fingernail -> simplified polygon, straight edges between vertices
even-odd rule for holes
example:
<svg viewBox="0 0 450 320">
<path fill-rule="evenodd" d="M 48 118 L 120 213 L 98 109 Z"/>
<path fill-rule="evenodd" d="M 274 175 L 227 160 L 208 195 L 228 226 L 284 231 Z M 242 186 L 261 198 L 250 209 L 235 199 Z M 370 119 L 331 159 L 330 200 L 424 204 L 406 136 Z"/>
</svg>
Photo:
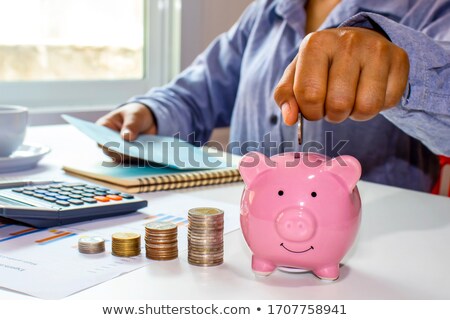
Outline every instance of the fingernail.
<svg viewBox="0 0 450 320">
<path fill-rule="evenodd" d="M 285 102 L 287 103 L 282 104 L 281 110 L 282 112 L 283 118 L 284 118 L 290 114 L 291 110 L 289 103 Z"/>
<path fill-rule="evenodd" d="M 131 131 L 128 129 L 123 129 L 121 132 L 122 137 L 125 138 L 129 138 L 131 134 Z"/>
</svg>

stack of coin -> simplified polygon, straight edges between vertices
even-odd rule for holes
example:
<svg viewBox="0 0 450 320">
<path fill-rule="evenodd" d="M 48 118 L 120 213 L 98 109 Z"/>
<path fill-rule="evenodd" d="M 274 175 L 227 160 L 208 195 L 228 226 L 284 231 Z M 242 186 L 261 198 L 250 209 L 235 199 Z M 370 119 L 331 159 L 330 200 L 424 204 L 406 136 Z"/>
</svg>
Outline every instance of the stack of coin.
<svg viewBox="0 0 450 320">
<path fill-rule="evenodd" d="M 114 233 L 112 236 L 112 254 L 116 256 L 123 257 L 130 257 L 139 255 L 141 251 L 141 236 L 136 233 Z"/>
<path fill-rule="evenodd" d="M 172 260 L 178 258 L 178 244 L 177 237 L 178 233 L 177 229 L 177 225 L 170 222 L 153 222 L 145 225 L 146 233 L 145 241 L 146 243 L 146 254 L 147 258 L 154 260 Z"/>
<path fill-rule="evenodd" d="M 105 241 L 103 238 L 96 236 L 83 236 L 79 238 L 78 243 L 78 249 L 80 253 L 87 254 L 94 254 L 101 253 L 105 251 Z"/>
<path fill-rule="evenodd" d="M 188 229 L 188 260 L 190 264 L 197 266 L 216 266 L 223 263 L 223 241 L 224 219 L 224 213 L 222 210 L 214 208 L 196 208 L 189 210 L 188 215 L 189 224 Z"/>
</svg>

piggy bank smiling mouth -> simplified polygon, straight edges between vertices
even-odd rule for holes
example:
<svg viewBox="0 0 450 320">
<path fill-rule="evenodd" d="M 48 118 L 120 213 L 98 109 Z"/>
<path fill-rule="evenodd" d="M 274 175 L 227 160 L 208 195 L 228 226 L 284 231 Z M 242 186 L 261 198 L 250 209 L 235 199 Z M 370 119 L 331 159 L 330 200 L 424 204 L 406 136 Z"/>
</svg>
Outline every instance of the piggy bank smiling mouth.
<svg viewBox="0 0 450 320">
<path fill-rule="evenodd" d="M 311 247 L 307 249 L 302 251 L 294 251 L 287 248 L 284 244 L 285 243 L 282 243 L 279 245 L 289 252 L 294 253 L 303 253 L 307 252 L 311 250 L 314 250 L 314 247 L 313 246 L 309 246 Z"/>
</svg>

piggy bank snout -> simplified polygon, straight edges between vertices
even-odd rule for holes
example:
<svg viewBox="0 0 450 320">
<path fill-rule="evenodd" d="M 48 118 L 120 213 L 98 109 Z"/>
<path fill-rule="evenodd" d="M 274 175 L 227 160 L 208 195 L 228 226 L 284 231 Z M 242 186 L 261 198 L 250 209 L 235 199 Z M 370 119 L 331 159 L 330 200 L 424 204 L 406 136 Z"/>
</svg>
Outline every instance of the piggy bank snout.
<svg viewBox="0 0 450 320">
<path fill-rule="evenodd" d="M 291 241 L 306 241 L 312 238 L 315 232 L 316 228 L 316 222 L 313 215 L 305 210 L 295 209 L 287 209 L 279 213 L 276 220 L 276 229 L 278 233 L 283 239 Z"/>
</svg>

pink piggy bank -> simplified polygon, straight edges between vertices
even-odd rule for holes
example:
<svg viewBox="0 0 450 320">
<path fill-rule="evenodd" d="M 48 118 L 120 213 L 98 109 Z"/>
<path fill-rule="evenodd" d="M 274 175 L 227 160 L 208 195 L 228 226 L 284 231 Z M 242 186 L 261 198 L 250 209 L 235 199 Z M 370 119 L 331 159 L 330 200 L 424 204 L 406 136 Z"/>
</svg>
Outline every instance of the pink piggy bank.
<svg viewBox="0 0 450 320">
<path fill-rule="evenodd" d="M 353 243 L 360 225 L 361 213 L 361 201 L 356 185 L 361 175 L 361 165 L 354 157 L 346 156 L 329 159 L 322 155 L 314 153 L 287 153 L 269 158 L 257 152 L 252 152 L 242 158 L 239 169 L 245 185 L 241 201 L 241 227 L 246 241 L 253 253 L 252 268 L 257 275 L 269 275 L 278 267 L 285 267 L 309 270 L 321 279 L 334 280 L 339 277 L 339 263 Z"/>
</svg>

